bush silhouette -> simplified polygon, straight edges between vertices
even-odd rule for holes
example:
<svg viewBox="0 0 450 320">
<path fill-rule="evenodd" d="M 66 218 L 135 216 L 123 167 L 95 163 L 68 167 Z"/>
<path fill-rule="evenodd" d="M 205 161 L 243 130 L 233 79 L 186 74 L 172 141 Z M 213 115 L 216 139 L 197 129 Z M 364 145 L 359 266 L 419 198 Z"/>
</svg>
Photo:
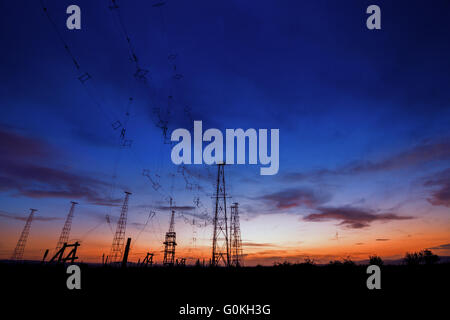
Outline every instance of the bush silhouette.
<svg viewBox="0 0 450 320">
<path fill-rule="evenodd" d="M 306 265 L 314 265 L 316 264 L 314 260 L 309 258 L 305 258 L 303 264 Z"/>
<path fill-rule="evenodd" d="M 343 259 L 343 264 L 347 266 L 355 266 L 355 262 L 349 257 Z"/>
<path fill-rule="evenodd" d="M 382 266 L 384 263 L 384 262 L 380 256 L 374 255 L 373 256 L 369 256 L 369 264 L 372 265 Z"/>
<path fill-rule="evenodd" d="M 423 262 L 428 265 L 437 263 L 439 261 L 439 257 L 431 252 L 432 251 L 427 249 L 422 252 L 423 256 Z"/>
<path fill-rule="evenodd" d="M 421 264 L 423 259 L 422 254 L 421 252 L 410 252 L 412 253 L 407 252 L 403 260 L 406 265 L 412 266 Z"/>
<path fill-rule="evenodd" d="M 342 265 L 342 262 L 338 260 L 331 260 L 329 263 L 329 265 L 334 266 L 338 266 Z"/>
<path fill-rule="evenodd" d="M 404 258 L 404 263 L 411 266 L 416 265 L 422 264 L 426 264 L 428 265 L 437 263 L 439 261 L 439 257 L 431 252 L 431 251 L 427 249 L 422 251 L 409 253 L 407 252 Z"/>
</svg>

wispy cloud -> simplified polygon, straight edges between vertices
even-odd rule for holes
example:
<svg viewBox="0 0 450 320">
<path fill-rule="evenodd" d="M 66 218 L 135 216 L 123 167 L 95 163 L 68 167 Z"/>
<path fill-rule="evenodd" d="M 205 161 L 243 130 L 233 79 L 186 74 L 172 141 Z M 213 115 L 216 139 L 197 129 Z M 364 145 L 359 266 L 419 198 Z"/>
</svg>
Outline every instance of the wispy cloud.
<svg viewBox="0 0 450 320">
<path fill-rule="evenodd" d="M 450 168 L 435 175 L 435 177 L 428 179 L 424 184 L 425 186 L 430 187 L 439 187 L 431 193 L 431 197 L 427 199 L 432 205 L 439 206 L 443 206 L 450 207 Z"/>
<path fill-rule="evenodd" d="M 302 206 L 310 208 L 314 207 L 321 204 L 325 203 L 330 200 L 331 196 L 327 194 L 320 192 L 315 191 L 307 188 L 290 188 L 278 192 L 266 194 L 254 199 L 264 201 L 268 204 L 274 209 L 280 210 L 294 208 Z"/>
<path fill-rule="evenodd" d="M 186 211 L 191 211 L 196 209 L 196 207 L 192 206 L 171 206 L 173 207 L 167 206 L 159 206 L 155 208 L 159 210 L 163 210 L 165 211 L 173 209 L 173 210 Z"/>
<path fill-rule="evenodd" d="M 437 250 L 450 250 L 450 243 L 446 243 L 448 244 L 443 244 L 433 247 L 432 247 L 428 249 Z"/>
<path fill-rule="evenodd" d="M 281 180 L 288 182 L 296 182 L 308 179 L 313 180 L 340 175 L 356 175 L 358 174 L 393 170 L 400 169 L 433 161 L 446 160 L 450 160 L 450 138 L 446 138 L 438 141 L 426 142 L 420 144 L 381 160 L 377 161 L 354 161 L 346 165 L 334 170 L 328 169 L 323 169 L 307 172 L 292 172 L 281 176 Z"/>
<path fill-rule="evenodd" d="M 28 217 L 28 215 L 25 216 L 12 214 L 4 211 L 0 211 L 0 217 L 6 218 L 9 219 L 24 221 L 26 221 Z M 34 215 L 33 219 L 39 221 L 51 221 L 60 220 L 63 218 L 59 217 L 51 217 L 36 215 Z"/>
<path fill-rule="evenodd" d="M 278 247 L 280 246 L 272 243 L 265 243 L 247 242 L 243 242 L 242 245 L 244 247 Z"/>
<path fill-rule="evenodd" d="M 414 219 L 410 216 L 399 216 L 393 213 L 388 213 L 376 214 L 373 210 L 349 207 L 323 207 L 318 209 L 318 213 L 309 214 L 303 218 L 305 221 L 318 222 L 335 220 L 340 221 L 339 225 L 354 229 L 357 229 L 369 227 L 372 222 L 377 221 L 385 221 L 383 222 L 398 220 Z"/>
<path fill-rule="evenodd" d="M 54 156 L 58 154 L 55 148 L 52 147 L 43 141 L 33 137 L 27 137 L 17 133 L 11 130 L 11 128 L 0 127 L 0 152 L 1 158 L 14 160 L 28 158 L 33 157 L 31 158 L 45 159 L 51 156 Z"/>
<path fill-rule="evenodd" d="M 41 140 L 34 138 L 25 137 L 14 132 L 9 132 L 0 127 L 0 165 L 3 169 L 0 174 L 0 191 L 5 192 L 13 192 L 13 196 L 23 196 L 31 198 L 55 198 L 84 199 L 91 204 L 113 206 L 120 203 L 120 199 L 109 199 L 105 195 L 109 184 L 101 180 L 75 173 L 64 167 L 52 166 L 48 165 L 57 157 L 58 153 L 50 146 Z M 38 163 L 43 161 L 47 162 L 45 166 Z"/>
</svg>

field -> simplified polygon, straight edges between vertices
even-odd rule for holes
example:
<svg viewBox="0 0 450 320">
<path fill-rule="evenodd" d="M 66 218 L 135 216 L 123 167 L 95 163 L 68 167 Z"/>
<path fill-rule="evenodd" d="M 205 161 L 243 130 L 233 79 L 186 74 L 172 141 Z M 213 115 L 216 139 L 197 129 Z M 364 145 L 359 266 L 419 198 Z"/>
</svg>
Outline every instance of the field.
<svg viewBox="0 0 450 320">
<path fill-rule="evenodd" d="M 211 316 L 212 319 L 282 319 L 303 314 L 308 310 L 321 314 L 344 314 L 353 312 L 353 308 L 364 306 L 371 309 L 389 310 L 403 307 L 402 301 L 422 301 L 438 297 L 440 292 L 449 286 L 450 264 L 446 263 L 431 265 L 408 266 L 404 265 L 389 265 L 381 267 L 381 290 L 367 290 L 366 281 L 368 276 L 365 265 L 282 265 L 271 267 L 215 268 L 201 267 L 176 267 L 172 268 L 154 267 L 141 268 L 137 267 L 120 268 L 105 266 L 81 264 L 81 290 L 68 290 L 66 286 L 66 267 L 62 265 L 42 265 L 37 263 L 10 264 L 1 262 L 0 269 L 4 279 L 2 287 L 7 292 L 30 296 L 33 301 L 41 305 L 46 305 L 50 302 L 66 308 L 68 304 L 83 308 L 87 306 L 99 312 L 118 312 L 122 310 L 147 310 L 149 316 L 153 314 L 164 315 L 164 319 L 207 319 L 207 315 L 179 315 L 180 310 L 185 307 L 210 306 L 218 311 Z M 225 305 L 270 305 L 270 315 L 226 315 L 222 312 Z M 106 307 L 101 301 L 108 301 Z"/>
</svg>

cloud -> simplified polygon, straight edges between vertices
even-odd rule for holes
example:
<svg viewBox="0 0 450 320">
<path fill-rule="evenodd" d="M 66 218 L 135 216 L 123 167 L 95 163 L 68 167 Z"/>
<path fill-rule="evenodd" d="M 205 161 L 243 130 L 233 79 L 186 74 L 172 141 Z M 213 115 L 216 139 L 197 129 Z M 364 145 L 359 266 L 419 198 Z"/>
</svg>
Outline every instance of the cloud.
<svg viewBox="0 0 450 320">
<path fill-rule="evenodd" d="M 108 199 L 104 194 L 109 184 L 103 181 L 62 170 L 38 165 L 23 163 L 13 163 L 0 160 L 0 165 L 5 167 L 0 178 L 0 191 L 14 191 L 16 196 L 23 196 L 36 199 L 43 198 L 56 198 L 79 199 L 84 199 L 90 203 L 95 205 L 112 206 L 118 205 L 122 199 Z"/>
<path fill-rule="evenodd" d="M 316 222 L 335 220 L 340 221 L 339 225 L 345 226 L 353 229 L 357 229 L 369 227 L 372 222 L 377 221 L 386 221 L 402 220 L 413 219 L 413 217 L 407 216 L 399 216 L 393 213 L 374 214 L 376 213 L 372 210 L 349 207 L 339 207 L 335 208 L 331 207 L 318 208 L 319 212 L 307 215 L 303 218 L 305 221 Z"/>
<path fill-rule="evenodd" d="M 192 206 L 171 206 L 173 207 L 167 206 L 159 206 L 155 208 L 161 210 L 170 210 L 170 209 L 182 211 L 190 211 L 195 210 L 196 207 Z"/>
<path fill-rule="evenodd" d="M 136 222 L 132 222 L 128 223 L 129 225 L 139 229 L 141 229 L 147 225 L 146 223 Z"/>
<path fill-rule="evenodd" d="M 212 217 L 209 216 L 207 212 L 197 212 L 195 211 L 197 208 L 193 206 L 159 206 L 155 209 L 160 210 L 169 211 L 171 208 L 175 210 L 185 221 L 190 220 L 187 216 L 189 216 L 200 220 L 212 222 Z"/>
<path fill-rule="evenodd" d="M 382 171 L 398 169 L 437 160 L 446 160 L 450 159 L 450 139 L 444 139 L 444 140 L 421 144 L 387 158 L 378 162 L 362 162 L 356 163 L 345 168 L 342 170 L 350 174 L 355 174 L 367 172 Z"/>
<path fill-rule="evenodd" d="M 22 221 L 26 221 L 28 217 L 28 215 L 26 216 L 21 216 L 5 212 L 6 211 L 0 211 L 0 217 L 2 217 L 10 219 L 18 220 Z M 50 217 L 42 216 L 35 214 L 33 218 L 33 220 L 40 221 L 51 221 L 60 220 L 63 218 L 59 217 Z"/>
<path fill-rule="evenodd" d="M 37 158 L 44 159 L 57 154 L 56 150 L 44 142 L 36 138 L 26 137 L 12 131 L 8 131 L 5 127 L 0 127 L 0 154 L 3 159 L 9 159 L 14 160 L 20 158 Z"/>
<path fill-rule="evenodd" d="M 330 200 L 331 196 L 327 194 L 320 193 L 306 188 L 290 188 L 277 192 L 268 194 L 255 198 L 257 200 L 262 200 L 268 203 L 275 209 L 288 209 L 303 206 L 311 208 L 324 203 Z"/>
<path fill-rule="evenodd" d="M 203 167 L 203 166 L 197 167 L 184 165 L 180 167 L 180 170 L 182 170 L 182 174 L 187 176 L 190 177 L 207 182 L 210 182 L 214 180 L 214 176 L 215 172 L 214 172 L 208 168 L 208 166 Z"/>
<path fill-rule="evenodd" d="M 102 132 L 95 131 L 95 128 L 88 128 L 84 127 L 84 128 L 80 127 L 78 123 L 75 123 L 71 131 L 74 137 L 83 142 L 92 145 L 96 147 L 108 147 L 112 148 L 117 146 L 117 143 L 109 136 Z"/>
<path fill-rule="evenodd" d="M 259 251 L 252 253 L 246 254 L 245 261 L 251 264 L 255 264 L 272 265 L 277 262 L 285 262 L 298 263 L 303 262 L 307 259 L 311 259 L 318 263 L 326 263 L 330 261 L 335 259 L 340 258 L 335 255 L 322 255 L 306 253 L 295 249 L 285 250 L 273 249 L 275 250 L 269 250 Z"/>
<path fill-rule="evenodd" d="M 122 205 L 123 199 L 119 198 L 113 199 L 108 199 L 102 196 L 95 196 L 95 197 L 91 195 L 91 197 L 87 199 L 90 203 L 96 205 L 101 206 L 114 207 L 118 207 Z"/>
<path fill-rule="evenodd" d="M 450 207 L 450 168 L 438 173 L 435 177 L 434 177 L 425 181 L 424 186 L 433 187 L 437 186 L 439 188 L 431 193 L 431 197 L 427 199 L 432 205 L 439 206 L 443 206 Z"/>
<path fill-rule="evenodd" d="M 383 238 L 377 238 L 376 241 L 388 241 L 391 239 Z"/>
<path fill-rule="evenodd" d="M 13 192 L 13 196 L 23 196 L 36 199 L 41 198 L 53 198 L 84 199 L 92 204 L 99 205 L 113 206 L 120 203 L 121 199 L 108 199 L 105 195 L 109 184 L 101 180 L 71 172 L 65 168 L 51 167 L 47 164 L 56 159 L 59 154 L 53 148 L 44 142 L 35 138 L 25 137 L 13 132 L 7 132 L 4 128 L 0 128 L 0 167 L 3 169 L 0 173 L 0 192 Z M 47 162 L 46 166 L 39 163 L 43 161 Z"/>
<path fill-rule="evenodd" d="M 433 247 L 432 247 L 428 249 L 437 250 L 450 250 L 450 243 L 446 243 L 448 244 L 443 244 Z"/>
<path fill-rule="evenodd" d="M 281 180 L 288 182 L 296 182 L 308 179 L 315 180 L 330 176 L 343 175 L 357 175 L 359 174 L 400 169 L 433 161 L 450 160 L 450 138 L 446 138 L 438 141 L 425 142 L 398 153 L 379 161 L 355 161 L 334 170 L 326 169 L 322 169 L 309 172 L 292 172 L 281 176 Z"/>
<path fill-rule="evenodd" d="M 247 242 L 243 242 L 242 245 L 244 247 L 279 247 L 278 245 L 271 243 L 263 243 Z"/>
</svg>

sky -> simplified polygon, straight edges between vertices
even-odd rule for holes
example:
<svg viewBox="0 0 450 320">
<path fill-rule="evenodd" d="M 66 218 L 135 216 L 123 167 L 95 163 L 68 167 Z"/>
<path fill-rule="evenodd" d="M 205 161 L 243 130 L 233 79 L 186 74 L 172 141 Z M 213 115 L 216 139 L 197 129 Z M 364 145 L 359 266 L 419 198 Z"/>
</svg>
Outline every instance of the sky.
<svg viewBox="0 0 450 320">
<path fill-rule="evenodd" d="M 79 258 L 86 262 L 97 262 L 110 250 L 125 191 L 131 192 L 126 235 L 133 239 L 130 260 L 135 261 L 154 251 L 157 262 L 162 260 L 163 240 L 170 220 L 169 200 L 172 196 L 176 211 L 177 257 L 185 257 L 189 263 L 211 257 L 213 198 L 217 166 L 197 165 L 175 166 L 171 160 L 170 132 L 178 128 L 192 129 L 194 120 L 202 121 L 204 128 L 280 129 L 280 169 L 276 175 L 260 176 L 260 165 L 226 165 L 225 173 L 228 203 L 238 202 L 243 248 L 247 265 L 299 262 L 308 257 L 320 262 L 349 257 L 360 261 L 375 253 L 386 259 L 399 259 L 407 252 L 431 248 L 437 255 L 450 255 L 450 44 L 447 37 L 450 24 L 450 2 L 442 0 L 428 1 L 239 1 L 167 0 L 163 6 L 152 6 L 159 1 L 116 1 L 117 9 L 108 1 L 60 1 L 43 1 L 49 18 L 38 1 L 1 1 L 0 10 L 1 43 L 0 60 L 0 260 L 11 257 L 30 208 L 38 208 L 25 249 L 25 259 L 40 259 L 47 248 L 54 249 L 72 201 L 77 201 L 70 240 L 80 240 Z M 66 29 L 66 8 L 73 3 L 81 7 L 81 30 Z M 373 3 L 381 7 L 381 30 L 366 29 L 366 8 Z"/>
</svg>

